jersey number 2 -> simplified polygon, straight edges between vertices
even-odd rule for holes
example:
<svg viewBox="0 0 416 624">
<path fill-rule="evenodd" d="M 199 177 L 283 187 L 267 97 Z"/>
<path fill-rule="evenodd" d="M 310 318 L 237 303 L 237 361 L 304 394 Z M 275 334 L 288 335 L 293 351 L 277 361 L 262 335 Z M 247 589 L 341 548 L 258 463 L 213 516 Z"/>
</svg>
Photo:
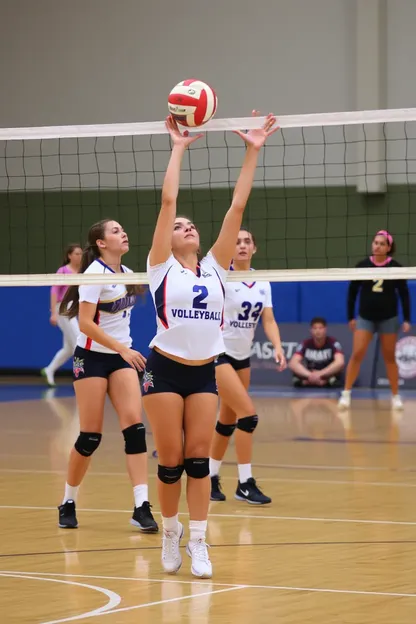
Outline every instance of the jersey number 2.
<svg viewBox="0 0 416 624">
<path fill-rule="evenodd" d="M 383 291 L 383 284 L 384 280 L 383 279 L 379 279 L 377 280 L 373 280 L 374 284 L 372 288 L 372 291 L 378 293 L 384 292 Z"/>
<path fill-rule="evenodd" d="M 207 307 L 207 303 L 203 302 L 203 301 L 208 295 L 208 291 L 206 287 L 204 286 L 195 285 L 193 288 L 193 292 L 198 293 L 200 293 L 198 295 L 194 297 L 193 302 L 193 308 L 197 309 L 201 309 L 205 310 Z"/>
</svg>

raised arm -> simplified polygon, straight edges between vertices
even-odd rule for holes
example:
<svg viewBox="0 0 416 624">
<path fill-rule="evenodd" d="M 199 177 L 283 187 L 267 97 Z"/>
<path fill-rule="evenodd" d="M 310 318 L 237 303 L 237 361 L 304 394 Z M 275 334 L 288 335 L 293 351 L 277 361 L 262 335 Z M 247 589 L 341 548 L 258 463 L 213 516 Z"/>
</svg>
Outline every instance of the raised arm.
<svg viewBox="0 0 416 624">
<path fill-rule="evenodd" d="M 179 130 L 176 122 L 171 115 L 166 119 L 166 126 L 171 137 L 173 146 L 162 189 L 162 193 L 161 208 L 158 217 L 153 237 L 152 245 L 149 256 L 150 267 L 163 263 L 168 259 L 171 253 L 171 242 L 174 223 L 176 216 L 176 205 L 179 188 L 181 165 L 186 148 L 203 135 L 201 134 L 190 137 L 186 131 L 183 136 Z"/>
<path fill-rule="evenodd" d="M 228 269 L 232 259 L 245 208 L 251 191 L 256 170 L 259 151 L 269 136 L 279 129 L 275 127 L 276 119 L 271 113 L 266 118 L 263 127 L 246 133 L 239 131 L 234 132 L 245 141 L 247 148 L 245 157 L 239 177 L 234 190 L 231 206 L 225 216 L 218 238 L 212 248 L 212 252 L 218 262 L 224 269 Z M 253 115 L 257 115 L 257 111 L 253 111 Z"/>
</svg>

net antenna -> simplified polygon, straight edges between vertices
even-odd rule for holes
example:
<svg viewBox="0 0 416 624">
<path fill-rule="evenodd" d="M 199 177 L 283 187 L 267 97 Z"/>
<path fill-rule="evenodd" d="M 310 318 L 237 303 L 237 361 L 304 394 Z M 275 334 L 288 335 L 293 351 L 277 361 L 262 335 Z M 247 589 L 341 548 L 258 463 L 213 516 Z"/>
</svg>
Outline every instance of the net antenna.
<svg viewBox="0 0 416 624">
<path fill-rule="evenodd" d="M 416 108 L 293 115 L 278 116 L 278 124 L 282 131 L 273 135 L 263 151 L 252 195 L 257 205 L 249 213 L 249 224 L 261 230 L 267 247 L 263 261 L 269 269 L 256 271 L 256 280 L 279 281 L 346 281 L 358 279 L 389 279 L 410 278 L 413 268 L 357 269 L 344 268 L 367 253 L 369 236 L 390 224 L 379 222 L 380 216 L 367 214 L 363 232 L 356 228 L 353 238 L 356 243 L 353 253 L 349 251 L 350 237 L 348 230 L 356 214 L 348 212 L 349 188 L 364 196 L 389 194 L 389 185 L 405 185 L 407 196 L 408 231 L 402 233 L 409 245 L 411 211 L 410 188 L 416 176 Z M 139 210 L 138 231 L 146 231 L 147 237 L 137 255 L 136 266 L 142 266 L 150 245 L 151 235 L 158 208 L 158 198 L 170 150 L 165 123 L 155 122 L 0 129 L 0 198 L 9 213 L 11 240 L 15 201 L 30 221 L 30 192 L 59 192 L 62 221 L 80 206 L 67 207 L 61 193 L 75 191 L 82 195 L 84 191 L 111 191 L 117 195 L 116 205 L 122 219 L 119 196 L 126 190 L 149 194 L 130 207 L 132 212 Z M 258 128 L 265 118 L 246 117 L 212 120 L 194 131 L 205 132 L 205 140 L 187 152 L 181 188 L 188 192 L 188 204 L 198 212 L 195 196 L 201 189 L 210 193 L 203 203 L 211 206 L 210 236 L 215 236 L 224 212 L 214 218 L 218 192 L 235 184 L 244 151 L 242 144 L 232 140 L 231 130 Z M 29 274 L 29 256 L 24 271 L 18 261 L 13 259 L 13 242 L 8 241 L 13 275 L 4 273 L 0 278 L 0 286 L 13 286 L 94 283 L 94 276 L 60 275 L 39 270 Z M 145 272 L 131 275 L 100 276 L 100 283 L 148 283 Z M 332 187 L 342 188 L 348 213 L 342 217 L 332 211 Z M 50 271 L 54 269 L 47 240 L 43 237 L 44 267 Z M 252 281 L 252 272 L 230 272 L 229 281 Z M 85 231 L 95 219 L 81 215 L 76 232 Z M 324 220 L 324 234 L 318 232 L 319 220 Z M 61 249 L 65 242 L 63 234 L 55 247 Z M 395 211 L 386 217 L 394 225 Z M 150 205 L 153 218 L 145 219 Z M 49 228 L 45 215 L 44 231 Z M 66 224 L 65 238 L 71 230 Z M 5 261 L 8 248 L 2 253 Z"/>
</svg>

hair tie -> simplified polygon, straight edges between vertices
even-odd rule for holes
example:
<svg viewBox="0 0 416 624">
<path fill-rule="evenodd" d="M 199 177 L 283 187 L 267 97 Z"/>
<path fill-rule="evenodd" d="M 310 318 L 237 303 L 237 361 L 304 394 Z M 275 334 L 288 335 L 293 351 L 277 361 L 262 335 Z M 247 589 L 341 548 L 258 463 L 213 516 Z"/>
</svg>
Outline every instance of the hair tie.
<svg viewBox="0 0 416 624">
<path fill-rule="evenodd" d="M 387 240 L 390 246 L 391 246 L 393 242 L 393 238 L 391 234 L 386 230 L 381 230 L 376 233 L 376 237 L 377 235 L 381 235 L 384 236 Z"/>
</svg>

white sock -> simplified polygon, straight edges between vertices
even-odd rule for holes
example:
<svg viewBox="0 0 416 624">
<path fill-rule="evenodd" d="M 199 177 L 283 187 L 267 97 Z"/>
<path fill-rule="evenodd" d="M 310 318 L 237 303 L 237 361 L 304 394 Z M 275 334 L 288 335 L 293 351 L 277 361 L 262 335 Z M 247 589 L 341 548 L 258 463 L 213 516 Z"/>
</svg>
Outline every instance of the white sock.
<svg viewBox="0 0 416 624">
<path fill-rule="evenodd" d="M 148 497 L 148 485 L 146 484 L 140 484 L 142 485 L 137 485 L 133 487 L 134 499 L 135 503 L 135 507 L 141 507 L 141 506 L 144 502 L 149 500 Z"/>
<path fill-rule="evenodd" d="M 200 539 L 205 540 L 206 533 L 207 527 L 207 521 L 202 521 L 190 520 L 189 523 L 190 537 L 190 541 L 197 541 Z"/>
<path fill-rule="evenodd" d="M 239 480 L 240 483 L 244 483 L 248 481 L 249 478 L 252 478 L 252 473 L 251 464 L 238 464 L 238 468 Z"/>
<path fill-rule="evenodd" d="M 209 462 L 210 476 L 215 476 L 219 475 L 220 469 L 221 468 L 222 460 L 216 460 L 210 457 Z"/>
<path fill-rule="evenodd" d="M 79 487 L 80 486 L 70 486 L 67 482 L 65 485 L 65 492 L 64 497 L 62 503 L 63 504 L 69 500 L 73 500 L 75 503 L 77 498 Z"/>
<path fill-rule="evenodd" d="M 342 394 L 344 397 L 349 397 L 351 394 L 351 390 L 344 390 L 343 389 Z"/>
<path fill-rule="evenodd" d="M 163 517 L 162 515 L 162 519 L 163 529 L 166 531 L 178 533 L 179 531 L 179 527 L 178 514 L 174 515 L 176 516 L 168 517 Z"/>
</svg>

